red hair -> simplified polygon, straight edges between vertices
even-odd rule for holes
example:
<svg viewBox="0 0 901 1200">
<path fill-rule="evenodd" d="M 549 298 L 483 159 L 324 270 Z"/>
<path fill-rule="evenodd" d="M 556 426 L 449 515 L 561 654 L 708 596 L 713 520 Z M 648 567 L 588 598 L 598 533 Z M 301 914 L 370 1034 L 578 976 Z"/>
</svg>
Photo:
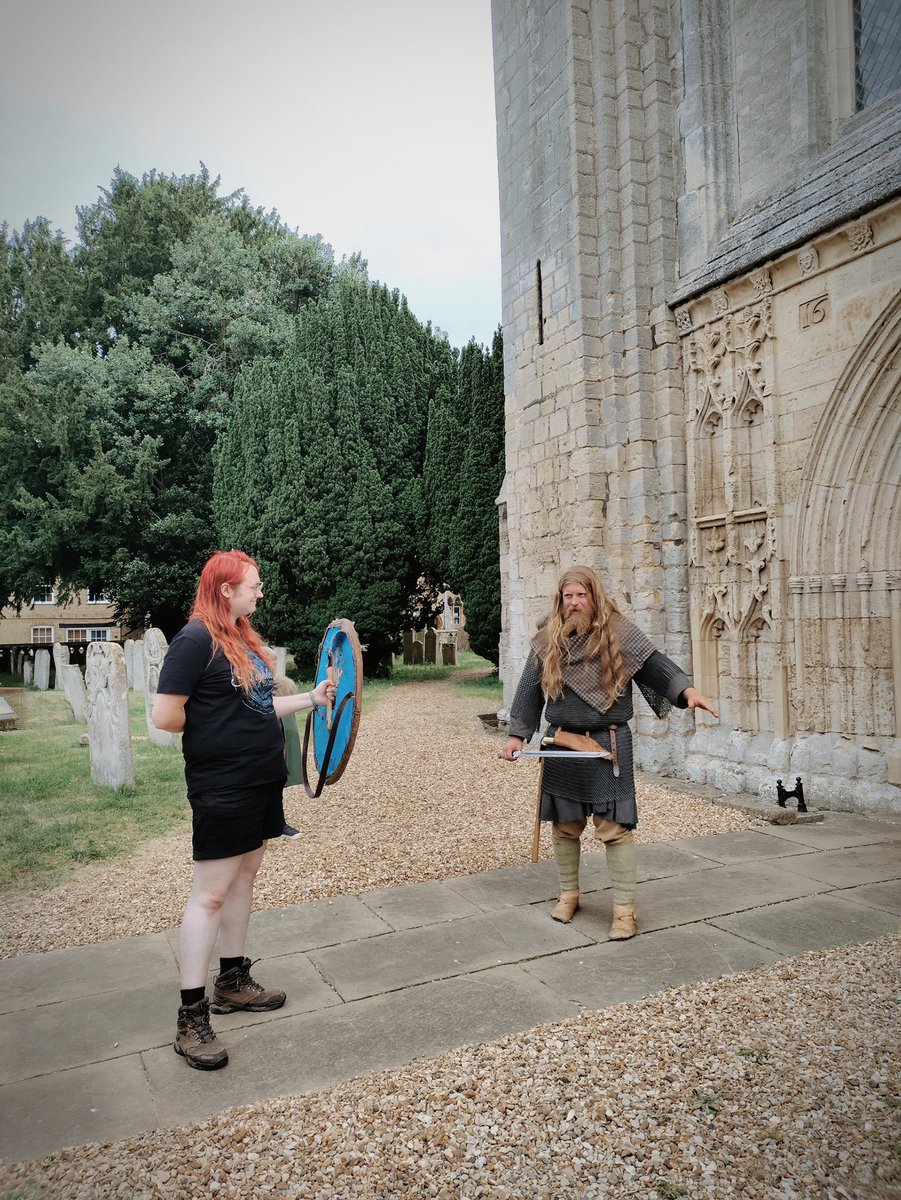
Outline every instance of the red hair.
<svg viewBox="0 0 901 1200">
<path fill-rule="evenodd" d="M 274 668 L 276 659 L 267 648 L 247 617 L 232 618 L 229 602 L 222 591 L 223 583 L 235 587 L 241 583 L 250 567 L 257 567 L 256 562 L 242 551 L 233 550 L 214 552 L 203 568 L 189 619 L 202 622 L 211 635 L 214 648 L 220 650 L 231 664 L 234 675 L 244 692 L 248 693 L 259 673 L 248 654 L 252 651 Z"/>
</svg>

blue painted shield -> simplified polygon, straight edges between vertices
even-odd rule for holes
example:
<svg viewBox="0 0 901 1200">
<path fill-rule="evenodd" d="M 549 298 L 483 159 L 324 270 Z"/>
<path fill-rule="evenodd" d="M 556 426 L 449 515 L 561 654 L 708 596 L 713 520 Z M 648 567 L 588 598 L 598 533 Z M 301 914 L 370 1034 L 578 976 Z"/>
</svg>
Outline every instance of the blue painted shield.
<svg viewBox="0 0 901 1200">
<path fill-rule="evenodd" d="M 306 723 L 303 752 L 303 774 L 306 791 L 313 799 L 320 794 L 324 785 L 334 783 L 341 777 L 351 756 L 361 715 L 363 677 L 362 656 L 358 635 L 352 621 L 338 618 L 328 626 L 319 649 L 315 679 L 317 686 L 323 679 L 332 678 L 336 683 L 336 698 L 332 705 L 311 710 Z M 314 792 L 309 785 L 306 768 L 308 745 L 312 731 L 314 761 L 320 775 Z"/>
</svg>

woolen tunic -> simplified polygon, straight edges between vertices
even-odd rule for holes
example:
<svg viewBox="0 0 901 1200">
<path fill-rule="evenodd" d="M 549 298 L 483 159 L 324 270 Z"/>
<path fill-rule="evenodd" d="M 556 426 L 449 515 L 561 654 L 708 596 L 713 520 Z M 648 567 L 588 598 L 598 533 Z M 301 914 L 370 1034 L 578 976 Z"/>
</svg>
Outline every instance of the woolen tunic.
<svg viewBox="0 0 901 1200">
<path fill-rule="evenodd" d="M 562 695 L 546 698 L 541 685 L 542 665 L 534 645 L 521 676 L 510 711 L 509 733 L 529 741 L 540 724 L 544 709 L 550 735 L 559 729 L 589 734 L 603 749 L 611 750 L 611 726 L 615 727 L 618 776 L 610 759 L 544 759 L 541 819 L 564 823 L 581 820 L 594 813 L 632 829 L 638 821 L 634 776 L 631 731 L 627 723 L 633 716 L 632 683 L 637 684 L 658 717 L 666 716 L 671 706 L 686 707 L 682 694 L 692 681 L 673 661 L 656 649 L 634 625 L 620 617 L 620 625 L 639 649 L 632 661 L 639 663 L 623 692 L 603 712 L 586 701 L 569 684 L 577 681 L 581 691 L 586 669 L 583 662 L 576 671 L 568 664 L 564 665 Z M 597 668 L 598 682 L 593 692 L 601 692 L 599 662 Z M 574 646 L 585 640 L 573 638 Z"/>
</svg>

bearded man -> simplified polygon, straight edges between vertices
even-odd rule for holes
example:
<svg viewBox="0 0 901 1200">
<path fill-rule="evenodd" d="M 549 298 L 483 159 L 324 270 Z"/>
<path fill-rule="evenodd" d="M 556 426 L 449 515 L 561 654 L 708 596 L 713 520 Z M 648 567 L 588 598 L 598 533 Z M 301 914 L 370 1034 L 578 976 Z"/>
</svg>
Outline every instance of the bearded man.
<svg viewBox="0 0 901 1200">
<path fill-rule="evenodd" d="M 638 820 L 633 769 L 631 732 L 627 723 L 633 715 L 632 682 L 636 683 L 658 718 L 666 716 L 672 706 L 703 709 L 718 717 L 714 704 L 694 688 L 689 677 L 616 608 L 591 568 L 577 565 L 560 576 L 550 613 L 540 623 L 510 711 L 510 735 L 499 756 L 510 761 L 537 729 L 544 709 L 549 733 L 565 745 L 566 734 L 588 735 L 583 745 L 607 752 L 608 758 L 550 757 L 543 759 L 540 820 L 553 822 L 553 845 L 559 880 L 559 898 L 550 916 L 568 924 L 580 905 L 579 869 L 581 836 L 591 814 L 596 838 L 604 844 L 613 893 L 613 915 L 609 940 L 626 940 L 638 933 L 635 909 L 636 851 L 633 832 Z"/>
</svg>

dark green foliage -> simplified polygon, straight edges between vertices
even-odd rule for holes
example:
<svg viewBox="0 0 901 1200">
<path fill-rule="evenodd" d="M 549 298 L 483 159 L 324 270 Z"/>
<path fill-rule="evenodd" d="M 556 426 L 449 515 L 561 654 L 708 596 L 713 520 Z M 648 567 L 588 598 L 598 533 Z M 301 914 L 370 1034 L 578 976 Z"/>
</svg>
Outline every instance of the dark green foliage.
<svg viewBox="0 0 901 1200">
<path fill-rule="evenodd" d="M 462 595 L 467 621 L 466 629 L 474 652 L 497 663 L 500 632 L 500 580 L 496 499 L 504 478 L 504 447 L 503 344 L 499 329 L 489 352 L 471 340 L 461 353 L 454 394 L 441 388 L 431 406 L 423 488 L 427 515 L 421 557 L 430 578 Z"/>
<path fill-rule="evenodd" d="M 216 448 L 215 505 L 222 536 L 258 558 L 267 591 L 257 619 L 272 639 L 288 644 L 300 663 L 312 664 L 326 625 L 338 615 L 354 621 L 364 645 L 367 674 L 382 672 L 400 638 L 406 602 L 422 570 L 417 553 L 422 515 L 421 479 L 429 404 L 440 379 L 453 367 L 449 345 L 418 323 L 399 294 L 346 273 L 327 296 L 305 308 L 292 345 L 280 363 L 259 363 L 241 374 L 228 423 Z"/>
<path fill-rule="evenodd" d="M 292 336 L 297 311 L 329 285 L 335 272 L 331 251 L 319 238 L 301 238 L 238 194 L 223 198 L 204 167 L 199 176 L 169 177 L 151 172 L 140 181 L 118 170 L 98 204 L 79 211 L 79 243 L 70 254 L 39 220 L 11 237 L 3 231 L 4 264 L 0 279 L 0 313 L 5 317 L 0 345 L 0 451 L 11 468 L 0 486 L 0 590 L 26 603 L 38 583 L 58 578 L 63 591 L 87 586 L 108 591 L 124 618 L 141 625 L 147 615 L 169 635 L 183 623 L 201 564 L 218 543 L 212 508 L 212 451 L 240 369 L 260 356 L 280 356 Z"/>
</svg>

